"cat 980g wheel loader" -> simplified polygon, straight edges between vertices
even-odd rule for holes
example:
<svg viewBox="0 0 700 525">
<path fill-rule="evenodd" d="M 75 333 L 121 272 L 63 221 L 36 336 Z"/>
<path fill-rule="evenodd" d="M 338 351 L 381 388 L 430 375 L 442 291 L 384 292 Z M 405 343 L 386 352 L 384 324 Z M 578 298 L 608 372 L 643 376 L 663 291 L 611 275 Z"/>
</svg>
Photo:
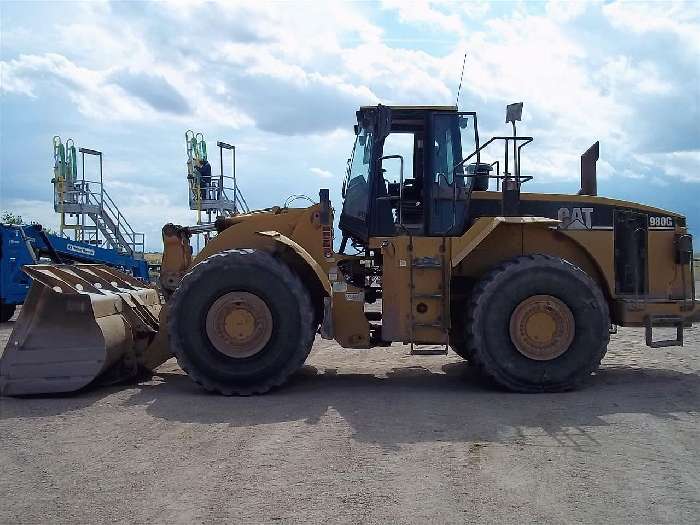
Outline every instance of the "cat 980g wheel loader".
<svg viewBox="0 0 700 525">
<path fill-rule="evenodd" d="M 520 392 L 561 391 L 577 387 L 600 365 L 614 325 L 645 327 L 648 346 L 682 345 L 683 328 L 699 317 L 700 305 L 695 299 L 691 241 L 684 216 L 656 208 L 596 196 L 597 143 L 581 157 L 581 191 L 576 195 L 522 193 L 521 150 L 533 138 L 516 135 L 522 104 L 509 105 L 506 122 L 512 123 L 513 134 L 480 141 L 476 113 L 459 111 L 456 107 L 363 106 L 357 113 L 355 142 L 343 188 L 343 204 L 339 218 L 340 250 L 334 251 L 334 212 L 327 190 L 320 190 L 320 202 L 306 208 L 276 207 L 219 219 L 214 226 L 217 233 L 194 258 L 188 239 L 206 227 L 164 226 L 164 251 L 160 284 L 166 302 L 162 308 L 157 291 L 112 270 L 90 265 L 27 267 L 35 282 L 0 362 L 0 389 L 7 395 L 75 390 L 93 381 L 115 380 L 156 366 L 173 354 L 190 377 L 208 390 L 228 394 L 259 394 L 280 385 L 304 363 L 317 333 L 345 348 L 383 347 L 395 342 L 410 344 L 414 353 L 446 351 L 449 346 L 499 385 Z M 657 326 L 675 327 L 676 339 L 659 341 L 652 336 Z M 485 157 L 496 144 L 503 157 L 493 163 Z"/>
</svg>

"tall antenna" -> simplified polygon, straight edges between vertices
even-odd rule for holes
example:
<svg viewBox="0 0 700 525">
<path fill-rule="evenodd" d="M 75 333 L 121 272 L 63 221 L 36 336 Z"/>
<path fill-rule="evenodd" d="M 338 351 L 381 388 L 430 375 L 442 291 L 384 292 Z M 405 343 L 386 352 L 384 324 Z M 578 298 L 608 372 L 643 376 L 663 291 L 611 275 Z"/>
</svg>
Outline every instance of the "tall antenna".
<svg viewBox="0 0 700 525">
<path fill-rule="evenodd" d="M 466 60 L 467 55 L 467 51 L 465 51 L 460 78 L 457 94 L 455 106 L 459 107 L 458 106 L 459 100 L 461 92 L 463 76 Z"/>
</svg>

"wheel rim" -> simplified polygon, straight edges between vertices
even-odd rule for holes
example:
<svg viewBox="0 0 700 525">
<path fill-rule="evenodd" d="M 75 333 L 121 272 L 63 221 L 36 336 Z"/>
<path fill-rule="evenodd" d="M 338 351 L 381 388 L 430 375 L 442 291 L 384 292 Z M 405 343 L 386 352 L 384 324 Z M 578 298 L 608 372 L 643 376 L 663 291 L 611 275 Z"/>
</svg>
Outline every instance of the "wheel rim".
<svg viewBox="0 0 700 525">
<path fill-rule="evenodd" d="M 273 322 L 271 313 L 267 305 L 259 296 L 246 292 L 230 292 L 218 298 L 210 307 L 206 319 L 206 330 L 208 338 L 216 349 L 227 356 L 235 358 L 244 358 L 252 356 L 261 351 L 266 345 L 271 337 Z"/>
<path fill-rule="evenodd" d="M 572 312 L 564 302 L 550 295 L 538 295 L 527 298 L 518 305 L 513 312 L 510 319 L 510 337 L 517 350 L 525 356 L 533 360 L 544 361 L 555 359 L 565 353 L 572 343 L 575 332 L 575 322 Z"/>
</svg>

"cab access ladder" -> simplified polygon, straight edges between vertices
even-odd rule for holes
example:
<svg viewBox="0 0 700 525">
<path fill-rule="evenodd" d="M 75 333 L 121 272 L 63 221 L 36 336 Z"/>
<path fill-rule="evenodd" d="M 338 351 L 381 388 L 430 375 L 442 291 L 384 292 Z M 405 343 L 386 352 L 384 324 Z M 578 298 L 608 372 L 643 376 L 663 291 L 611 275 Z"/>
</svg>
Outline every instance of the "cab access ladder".
<svg viewBox="0 0 700 525">
<path fill-rule="evenodd" d="M 410 288 L 410 343 L 412 355 L 444 355 L 448 353 L 450 322 L 449 285 L 450 277 L 449 273 L 446 241 L 444 237 L 435 254 L 430 248 L 414 245 L 413 240 L 409 246 L 410 256 L 409 278 Z M 431 345 L 427 346 L 420 345 L 421 341 L 436 341 L 441 341 L 442 346 Z M 417 349 L 416 344 L 423 346 Z M 435 246 L 432 243 L 426 246 Z"/>
</svg>

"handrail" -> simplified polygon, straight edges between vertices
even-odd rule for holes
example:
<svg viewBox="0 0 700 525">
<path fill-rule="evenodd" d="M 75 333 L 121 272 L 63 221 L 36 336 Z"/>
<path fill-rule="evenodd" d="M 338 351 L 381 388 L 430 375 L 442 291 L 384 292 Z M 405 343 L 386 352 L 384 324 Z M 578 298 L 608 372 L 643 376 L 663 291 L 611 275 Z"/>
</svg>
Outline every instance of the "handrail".
<svg viewBox="0 0 700 525">
<path fill-rule="evenodd" d="M 98 193 L 90 188 L 87 183 L 84 188 L 83 192 L 88 198 L 85 204 L 89 204 L 90 198 L 91 196 L 95 201 L 95 205 L 99 206 L 103 209 L 109 211 L 120 224 L 124 224 L 128 228 L 127 232 L 132 236 L 137 233 L 121 212 L 116 204 L 106 191 L 102 187 L 99 195 L 103 198 L 101 204 L 97 197 Z M 89 181 L 85 181 L 86 183 L 90 182 L 101 186 L 100 182 Z M 78 184 L 82 186 L 82 181 Z"/>
<path fill-rule="evenodd" d="M 113 233 L 118 237 L 113 241 L 119 244 L 126 244 L 133 252 L 142 253 L 145 249 L 145 234 L 136 231 L 108 193 L 101 182 L 87 179 L 76 180 L 72 185 L 73 190 L 54 191 L 54 204 L 77 204 L 81 206 L 96 206 L 103 215 L 107 217 L 114 227 Z M 77 196 L 75 200 L 65 198 L 69 196 Z M 64 202 L 58 202 L 62 195 Z M 97 234 L 90 234 L 94 238 Z"/>
<path fill-rule="evenodd" d="M 189 204 L 191 209 L 197 211 L 197 223 L 201 224 L 201 217 L 203 210 L 207 215 L 210 222 L 213 211 L 223 215 L 240 212 L 248 213 L 250 209 L 238 186 L 236 176 L 236 146 L 220 141 L 216 142 L 219 152 L 219 173 L 203 177 L 200 168 L 208 164 L 207 159 L 206 143 L 203 134 L 188 129 L 185 134 L 187 154 L 187 174 L 189 190 Z M 224 149 L 231 152 L 231 175 L 224 175 Z M 207 171 L 212 168 L 209 164 Z"/>
<path fill-rule="evenodd" d="M 190 179 L 189 182 L 190 195 L 197 205 L 197 209 L 201 209 L 201 201 L 226 201 L 233 202 L 245 212 L 249 211 L 248 205 L 240 190 L 237 186 L 235 178 L 231 176 L 212 176 L 208 186 L 201 185 L 197 179 Z M 201 190 L 207 189 L 207 197 L 201 199 Z M 232 199 L 230 192 L 235 196 Z"/>
<path fill-rule="evenodd" d="M 403 219 L 403 196 L 404 174 L 404 159 L 402 155 L 394 154 L 396 155 L 389 155 L 380 157 L 380 163 L 384 160 L 396 159 L 400 159 L 400 170 L 399 193 L 399 211 L 398 215 L 399 221 L 399 225 L 403 227 L 402 217 Z"/>
<path fill-rule="evenodd" d="M 495 177 L 489 176 L 489 178 L 503 179 L 505 180 L 510 178 L 508 171 L 508 160 L 509 152 L 508 147 L 511 139 L 515 145 L 521 142 L 523 142 L 514 149 L 515 154 L 514 159 L 516 173 L 515 174 L 515 179 L 518 183 L 525 182 L 532 179 L 532 177 L 521 178 L 520 173 L 520 165 L 521 149 L 528 144 L 532 142 L 534 137 L 515 136 L 495 136 L 491 138 L 482 145 L 478 145 L 474 151 L 454 166 L 452 170 L 453 175 L 452 179 L 453 195 L 452 202 L 453 206 L 452 223 L 443 233 L 443 235 L 447 234 L 456 226 L 456 209 L 458 188 L 457 183 L 457 178 L 476 178 L 477 174 L 470 175 L 464 173 L 464 164 L 475 156 L 477 157 L 477 165 L 480 161 L 481 151 L 494 142 L 498 140 L 503 140 L 505 146 L 504 169 L 504 176 L 498 175 Z M 456 170 L 461 167 L 463 172 L 458 175 Z M 469 194 L 472 192 L 473 185 L 468 188 Z"/>
<path fill-rule="evenodd" d="M 145 234 L 136 232 L 105 189 L 103 182 L 103 155 L 100 151 L 82 147 L 77 149 L 81 154 L 82 165 L 80 178 L 78 178 L 76 148 L 72 139 L 68 139 L 64 146 L 56 135 L 53 139 L 54 161 L 54 209 L 61 214 L 61 234 L 65 228 L 73 229 L 75 238 L 87 239 L 100 245 L 107 244 L 115 249 L 133 254 L 145 252 Z M 99 180 L 85 179 L 85 155 L 97 156 L 99 160 Z M 65 224 L 65 213 L 78 216 L 74 224 Z M 85 215 L 89 216 L 94 226 L 86 225 Z M 104 239 L 100 240 L 100 232 Z"/>
<path fill-rule="evenodd" d="M 517 164 L 516 166 L 519 172 L 520 158 L 520 152 L 521 148 L 530 143 L 535 139 L 532 137 L 508 136 L 495 136 L 476 149 L 468 156 L 454 166 L 453 170 L 456 174 L 456 169 L 464 165 L 464 163 L 478 154 L 486 147 L 496 140 L 504 140 L 506 144 L 506 148 L 510 140 L 514 140 L 517 144 L 518 141 L 526 141 L 517 148 Z M 504 172 L 507 172 L 507 156 L 504 168 Z"/>
</svg>

